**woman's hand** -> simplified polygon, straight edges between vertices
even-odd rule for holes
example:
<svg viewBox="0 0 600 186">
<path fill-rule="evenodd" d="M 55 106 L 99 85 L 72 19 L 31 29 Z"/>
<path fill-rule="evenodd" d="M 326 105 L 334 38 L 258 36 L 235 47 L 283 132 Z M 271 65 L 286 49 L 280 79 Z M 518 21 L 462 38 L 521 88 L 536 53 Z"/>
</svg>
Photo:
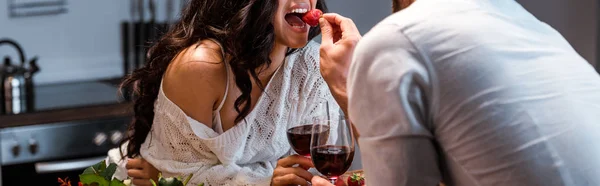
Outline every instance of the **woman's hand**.
<svg viewBox="0 0 600 186">
<path fill-rule="evenodd" d="M 277 167 L 275 168 L 271 182 L 271 185 L 274 186 L 285 185 L 283 186 L 292 185 L 298 185 L 307 186 L 309 181 L 312 179 L 313 175 L 309 172 L 307 170 L 313 166 L 312 161 L 308 158 L 298 155 L 292 155 L 285 158 L 280 159 L 277 163 Z M 295 168 L 294 165 L 299 165 Z"/>
<path fill-rule="evenodd" d="M 135 159 L 129 159 L 127 162 L 126 167 L 128 176 L 132 178 L 132 184 L 138 186 L 152 186 L 150 179 L 154 180 L 156 183 L 158 179 L 159 172 L 153 165 L 146 161 L 142 158 L 137 158 Z"/>
<path fill-rule="evenodd" d="M 314 177 L 313 177 L 311 181 L 312 185 L 313 186 L 346 186 L 346 184 L 341 180 L 337 180 L 336 184 L 334 185 L 332 184 L 327 180 L 321 177 L 316 176 Z"/>
<path fill-rule="evenodd" d="M 319 21 L 322 33 L 322 39 L 320 49 L 320 68 L 322 76 L 329 86 L 334 97 L 344 112 L 347 114 L 347 101 L 346 84 L 347 76 L 353 53 L 357 43 L 362 38 L 356 26 L 351 19 L 342 16 L 334 13 L 329 13 L 324 15 Z"/>
</svg>

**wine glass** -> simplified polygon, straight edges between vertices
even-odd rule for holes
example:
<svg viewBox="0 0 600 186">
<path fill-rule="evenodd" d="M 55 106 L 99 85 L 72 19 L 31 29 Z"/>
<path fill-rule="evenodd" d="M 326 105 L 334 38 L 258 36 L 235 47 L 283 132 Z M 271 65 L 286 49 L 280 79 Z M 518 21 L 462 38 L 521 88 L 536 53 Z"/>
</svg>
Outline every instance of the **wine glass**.
<svg viewBox="0 0 600 186">
<path fill-rule="evenodd" d="M 355 147 L 355 139 L 350 122 L 342 116 L 335 119 L 323 120 L 319 120 L 318 124 L 313 125 L 313 128 L 310 147 L 311 155 L 313 163 L 317 171 L 328 178 L 334 186 L 339 176 L 343 175 L 348 170 L 352 163 L 354 157 Z"/>
<path fill-rule="evenodd" d="M 290 104 L 290 117 L 289 115 L 286 131 L 288 140 L 292 148 L 297 154 L 310 158 L 310 144 L 312 129 L 312 125 L 319 120 L 321 120 L 329 118 L 329 104 L 325 98 L 313 96 L 309 96 L 305 97 L 297 97 L 293 98 Z"/>
</svg>

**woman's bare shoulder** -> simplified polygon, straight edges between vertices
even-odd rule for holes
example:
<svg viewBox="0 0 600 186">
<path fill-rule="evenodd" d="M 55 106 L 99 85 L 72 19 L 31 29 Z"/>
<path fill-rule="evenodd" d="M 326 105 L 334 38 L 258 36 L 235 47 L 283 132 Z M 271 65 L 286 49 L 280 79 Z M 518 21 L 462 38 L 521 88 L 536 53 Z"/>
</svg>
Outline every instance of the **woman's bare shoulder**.
<svg viewBox="0 0 600 186">
<path fill-rule="evenodd" d="M 181 51 L 173 60 L 169 66 L 163 78 L 163 90 L 166 96 L 179 107 L 189 116 L 198 121 L 212 127 L 212 112 L 216 107 L 217 103 L 225 92 L 227 81 L 226 68 L 219 45 L 209 40 L 204 40 Z"/>
</svg>

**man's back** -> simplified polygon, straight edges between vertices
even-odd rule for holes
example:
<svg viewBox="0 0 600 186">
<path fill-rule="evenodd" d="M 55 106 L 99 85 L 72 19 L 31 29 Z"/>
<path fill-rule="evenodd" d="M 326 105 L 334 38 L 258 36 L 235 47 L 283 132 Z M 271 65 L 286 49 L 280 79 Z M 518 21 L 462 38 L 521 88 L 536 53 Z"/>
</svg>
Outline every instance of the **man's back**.
<svg viewBox="0 0 600 186">
<path fill-rule="evenodd" d="M 379 176 L 368 181 L 368 185 L 424 185 L 434 182 L 441 176 L 450 185 L 600 185 L 600 78 L 591 66 L 575 52 L 559 33 L 539 21 L 512 0 L 419 0 L 407 9 L 386 19 L 365 36 L 358 46 L 350 75 L 350 115 L 361 133 L 360 143 L 367 175 Z M 382 169 L 379 162 L 389 162 Z M 393 152 L 382 148 L 395 149 L 401 152 Z"/>
</svg>

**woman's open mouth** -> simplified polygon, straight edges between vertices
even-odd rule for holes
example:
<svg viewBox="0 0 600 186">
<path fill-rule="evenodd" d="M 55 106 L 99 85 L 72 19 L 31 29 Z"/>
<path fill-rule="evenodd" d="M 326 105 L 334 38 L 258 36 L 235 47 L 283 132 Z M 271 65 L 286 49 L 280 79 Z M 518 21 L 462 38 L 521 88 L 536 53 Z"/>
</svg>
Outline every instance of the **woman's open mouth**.
<svg viewBox="0 0 600 186">
<path fill-rule="evenodd" d="M 307 24 L 303 22 L 302 17 L 307 11 L 308 13 L 308 9 L 299 8 L 295 8 L 297 9 L 294 9 L 289 13 L 286 14 L 285 17 L 286 22 L 293 28 L 300 30 L 304 30 L 307 26 Z"/>
</svg>

